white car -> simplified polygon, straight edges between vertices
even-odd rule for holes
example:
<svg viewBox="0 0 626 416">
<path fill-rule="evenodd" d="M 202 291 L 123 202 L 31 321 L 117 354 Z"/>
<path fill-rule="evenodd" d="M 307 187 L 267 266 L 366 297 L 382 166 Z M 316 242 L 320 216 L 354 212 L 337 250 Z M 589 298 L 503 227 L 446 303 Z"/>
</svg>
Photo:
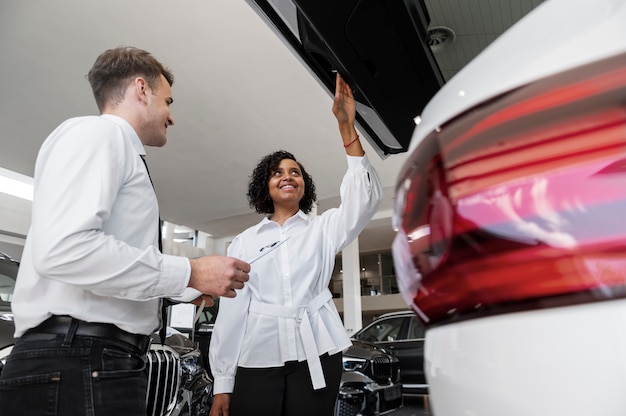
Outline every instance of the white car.
<svg viewBox="0 0 626 416">
<path fill-rule="evenodd" d="M 438 416 L 478 415 L 483 416 L 616 416 L 626 414 L 626 297 L 626 222 L 620 220 L 626 208 L 626 2 L 620 0 L 578 1 L 547 0 L 506 32 L 457 74 L 427 103 L 411 142 L 411 154 L 398 177 L 394 223 L 398 231 L 393 248 L 399 286 L 406 301 L 426 325 L 425 366 L 433 412 Z"/>
</svg>

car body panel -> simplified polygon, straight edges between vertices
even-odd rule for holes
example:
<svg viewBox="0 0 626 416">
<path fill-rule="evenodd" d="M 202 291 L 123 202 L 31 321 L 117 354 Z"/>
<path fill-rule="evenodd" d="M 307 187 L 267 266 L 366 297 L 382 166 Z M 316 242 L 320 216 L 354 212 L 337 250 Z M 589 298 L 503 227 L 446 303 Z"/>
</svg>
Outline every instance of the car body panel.
<svg viewBox="0 0 626 416">
<path fill-rule="evenodd" d="M 401 365 L 401 377 L 404 391 L 408 393 L 420 394 L 424 394 L 428 393 L 428 387 L 425 381 L 425 376 L 423 368 L 424 362 L 424 338 L 417 340 L 406 340 L 387 345 L 385 342 L 381 342 L 380 345 L 389 349 L 399 358 Z"/>
<path fill-rule="evenodd" d="M 626 2 L 609 0 L 593 2 L 548 0 L 520 21 L 449 81 L 427 105 L 411 142 L 411 154 L 398 176 L 394 223 L 398 231 L 392 247 L 400 291 L 404 299 L 426 327 L 425 366 L 433 412 L 439 416 L 474 414 L 483 416 L 518 415 L 621 415 L 626 411 L 626 401 L 619 387 L 625 381 L 626 365 L 624 358 L 626 287 L 626 226 L 619 219 L 626 208 L 626 119 L 624 108 L 626 85 Z M 559 34 L 548 41 L 538 35 L 546 26 Z"/>
<path fill-rule="evenodd" d="M 156 416 L 202 416 L 208 414 L 212 403 L 213 393 L 213 381 L 203 364 L 200 349 L 186 335 L 168 327 L 165 344 L 160 344 L 160 338 L 156 333 L 152 335 L 152 343 L 148 352 L 146 365 L 148 372 L 148 395 L 147 400 L 148 414 Z"/>
<path fill-rule="evenodd" d="M 622 185 L 625 135 L 622 110 L 626 85 L 625 54 L 548 77 L 494 98 L 443 125 L 441 129 L 424 139 L 400 174 L 402 184 L 399 190 L 405 203 L 398 215 L 403 217 L 394 247 L 394 260 L 400 271 L 397 280 L 419 282 L 420 290 L 399 284 L 405 297 L 427 325 L 472 314 L 490 313 L 510 303 L 542 299 L 597 289 L 598 295 L 609 297 L 620 294 L 623 277 L 598 266 L 622 269 L 624 261 L 619 254 L 626 244 L 625 231 L 612 220 L 624 210 L 626 191 Z M 408 264 L 400 264 L 402 256 L 410 258 Z"/>
<path fill-rule="evenodd" d="M 353 344 L 343 354 L 344 371 L 342 375 L 337 402 L 335 408 L 335 416 L 382 415 L 402 407 L 403 403 L 401 377 L 398 358 L 391 352 L 373 343 L 357 340 L 353 340 Z"/>
<path fill-rule="evenodd" d="M 425 363 L 430 391 L 430 405 L 435 415 L 528 416 L 552 416 L 556 415 L 579 416 L 597 415 L 608 416 L 624 415 L 626 400 L 622 387 L 626 381 L 626 332 L 623 327 L 626 320 L 626 300 L 614 300 L 605 302 L 507 314 L 471 320 L 429 329 L 425 346 L 426 352 Z"/>
<path fill-rule="evenodd" d="M 390 313 L 382 315 L 355 333 L 352 338 L 356 340 L 371 342 L 378 346 L 392 351 L 399 359 L 403 389 L 404 393 L 421 394 L 429 393 L 424 371 L 424 330 L 414 314 L 410 311 L 396 313 Z"/>
</svg>

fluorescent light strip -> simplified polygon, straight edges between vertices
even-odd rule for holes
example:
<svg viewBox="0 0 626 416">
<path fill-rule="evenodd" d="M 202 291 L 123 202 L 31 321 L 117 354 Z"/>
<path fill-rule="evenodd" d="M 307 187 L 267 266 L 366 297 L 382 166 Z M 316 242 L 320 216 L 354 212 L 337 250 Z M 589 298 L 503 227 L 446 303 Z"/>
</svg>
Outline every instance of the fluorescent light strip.
<svg viewBox="0 0 626 416">
<path fill-rule="evenodd" d="M 0 167 L 0 192 L 27 200 L 32 201 L 34 192 L 33 187 L 33 178 Z"/>
</svg>

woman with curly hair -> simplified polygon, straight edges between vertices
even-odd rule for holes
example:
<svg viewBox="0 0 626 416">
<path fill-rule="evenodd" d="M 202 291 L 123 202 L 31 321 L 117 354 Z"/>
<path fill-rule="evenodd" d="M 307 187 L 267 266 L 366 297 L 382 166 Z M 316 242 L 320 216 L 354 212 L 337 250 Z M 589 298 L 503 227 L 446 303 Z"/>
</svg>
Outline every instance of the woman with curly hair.
<svg viewBox="0 0 626 416">
<path fill-rule="evenodd" d="M 355 128 L 355 102 L 350 88 L 338 74 L 333 109 L 347 156 L 348 170 L 340 187 L 341 205 L 316 216 L 309 216 L 316 198 L 315 186 L 311 177 L 291 153 L 281 150 L 265 156 L 254 170 L 250 179 L 247 196 L 251 207 L 266 216 L 259 223 L 236 236 L 228 250 L 230 256 L 247 259 L 252 263 L 249 281 L 235 298 L 222 298 L 209 349 L 210 363 L 214 378 L 214 397 L 210 416 L 331 416 L 333 412 L 342 374 L 342 352 L 351 344 L 328 289 L 337 253 L 353 241 L 376 213 L 382 198 L 382 188 L 377 174 L 365 155 Z"/>
</svg>

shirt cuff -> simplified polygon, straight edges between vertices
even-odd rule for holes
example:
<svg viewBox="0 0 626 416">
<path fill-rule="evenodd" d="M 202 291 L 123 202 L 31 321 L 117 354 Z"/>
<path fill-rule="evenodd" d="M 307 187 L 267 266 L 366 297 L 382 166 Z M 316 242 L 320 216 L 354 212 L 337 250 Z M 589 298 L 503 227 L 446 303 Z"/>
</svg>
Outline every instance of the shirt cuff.
<svg viewBox="0 0 626 416">
<path fill-rule="evenodd" d="M 213 384 L 213 393 L 215 394 L 228 393 L 232 393 L 234 386 L 234 377 L 215 377 Z"/>
<path fill-rule="evenodd" d="M 369 166 L 369 160 L 367 159 L 367 155 L 360 156 L 356 156 L 346 155 L 347 160 L 348 164 L 348 169 L 352 169 Z"/>
<path fill-rule="evenodd" d="M 203 293 L 196 289 L 191 287 L 186 287 L 182 294 L 177 296 L 170 296 L 169 299 L 175 302 L 189 303 L 203 295 Z"/>
<path fill-rule="evenodd" d="M 161 277 L 159 284 L 162 285 L 162 289 L 161 293 L 166 293 L 171 295 L 169 296 L 182 296 L 188 286 L 191 272 L 191 267 L 189 259 L 185 257 L 169 255 L 164 254 L 162 261 L 162 270 Z"/>
</svg>

